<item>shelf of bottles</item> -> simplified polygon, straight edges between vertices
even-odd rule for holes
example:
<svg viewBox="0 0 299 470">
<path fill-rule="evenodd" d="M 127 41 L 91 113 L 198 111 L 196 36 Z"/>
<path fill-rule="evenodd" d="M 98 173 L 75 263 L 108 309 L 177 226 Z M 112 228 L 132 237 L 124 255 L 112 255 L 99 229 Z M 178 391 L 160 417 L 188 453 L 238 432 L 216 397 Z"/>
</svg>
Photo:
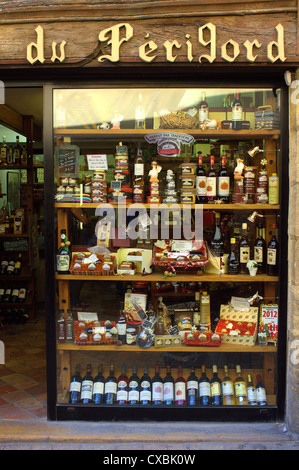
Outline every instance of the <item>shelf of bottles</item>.
<svg viewBox="0 0 299 470">
<path fill-rule="evenodd" d="M 232 89 L 206 95 L 201 89 L 159 89 L 101 90 L 67 89 L 54 91 L 54 129 L 56 180 L 55 207 L 57 214 L 59 240 L 56 278 L 59 290 L 59 311 L 57 315 L 58 400 L 59 404 L 115 406 L 271 406 L 276 404 L 275 372 L 277 340 L 263 342 L 257 339 L 261 324 L 260 309 L 262 302 L 276 304 L 278 299 L 279 237 L 278 233 L 280 205 L 279 192 L 279 100 L 274 102 L 270 90 L 246 90 L 240 94 Z M 117 210 L 145 209 L 148 214 L 160 213 L 155 222 L 160 228 L 162 210 L 179 211 L 180 222 L 184 222 L 184 209 L 191 209 L 194 218 L 197 210 L 203 210 L 203 236 L 207 251 L 205 263 L 195 270 L 192 262 L 201 259 L 202 249 L 191 247 L 190 243 L 173 248 L 173 241 L 151 237 L 145 227 L 146 235 L 126 245 L 128 256 L 123 256 L 124 245 L 113 242 L 105 231 L 96 231 L 95 245 L 105 247 L 103 256 L 72 239 L 68 218 L 71 211 L 81 224 L 91 215 L 98 221 L 98 210 L 105 206 Z M 117 281 L 128 286 L 143 284 L 145 303 L 127 307 L 127 296 L 106 308 L 92 301 L 91 312 L 100 311 L 87 320 L 88 311 L 72 310 L 69 281 Z M 229 318 L 229 328 L 220 330 L 220 305 L 230 306 L 231 297 L 238 295 L 249 302 L 255 313 L 254 321 L 236 320 L 248 330 L 242 334 Z M 182 257 L 194 268 L 179 269 L 178 263 L 159 264 L 159 260 L 177 260 Z M 182 366 L 180 355 L 197 355 L 197 366 Z M 179 302 L 189 305 L 184 315 L 170 314 Z M 247 340 L 225 341 L 228 333 L 247 336 Z M 179 144 L 174 134 L 191 137 L 190 144 Z M 167 355 L 175 357 L 177 364 L 167 363 Z M 143 258 L 143 251 L 150 251 L 150 259 Z M 120 105 L 115 112 L 115 101 Z M 172 218 L 169 227 L 174 228 Z"/>
</svg>

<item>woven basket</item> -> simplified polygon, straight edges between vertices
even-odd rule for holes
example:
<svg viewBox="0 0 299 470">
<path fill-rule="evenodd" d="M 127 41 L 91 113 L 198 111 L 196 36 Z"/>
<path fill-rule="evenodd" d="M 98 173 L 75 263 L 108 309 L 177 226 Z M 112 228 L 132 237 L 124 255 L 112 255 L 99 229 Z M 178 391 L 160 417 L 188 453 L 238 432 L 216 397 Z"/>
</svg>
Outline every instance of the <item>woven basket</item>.
<svg viewBox="0 0 299 470">
<path fill-rule="evenodd" d="M 172 129 L 176 128 L 183 129 L 194 129 L 198 127 L 198 120 L 197 120 L 189 115 L 184 113 L 171 113 L 173 114 L 169 114 L 161 116 L 160 121 L 160 128 L 163 129 Z"/>
<path fill-rule="evenodd" d="M 256 341 L 258 326 L 258 315 L 259 311 L 258 307 L 250 307 L 250 310 L 247 312 L 239 311 L 232 308 L 228 305 L 221 305 L 220 314 L 220 320 L 227 320 L 235 322 L 239 322 L 250 323 L 255 324 L 254 332 L 253 335 L 248 336 L 243 334 L 237 335 L 233 335 L 221 333 L 221 339 L 222 343 L 230 344 L 234 344 L 246 346 L 254 346 Z M 219 332 L 216 327 L 216 332 L 220 333 Z"/>
</svg>

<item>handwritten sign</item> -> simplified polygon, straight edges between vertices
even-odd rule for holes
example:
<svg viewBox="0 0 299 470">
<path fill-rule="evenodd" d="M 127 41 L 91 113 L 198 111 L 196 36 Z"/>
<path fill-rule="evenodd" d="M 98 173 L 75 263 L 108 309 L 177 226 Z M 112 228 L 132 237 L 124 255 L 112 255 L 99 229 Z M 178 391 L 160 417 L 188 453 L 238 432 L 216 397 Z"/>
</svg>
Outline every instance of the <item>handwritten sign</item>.
<svg viewBox="0 0 299 470">
<path fill-rule="evenodd" d="M 88 169 L 91 170 L 108 170 L 107 157 L 107 155 L 105 154 L 98 154 L 94 155 L 87 155 Z"/>
<path fill-rule="evenodd" d="M 263 332 L 267 333 L 267 338 L 268 342 L 272 342 L 277 343 L 278 337 L 278 305 L 270 304 L 266 305 L 262 304 L 260 308 L 260 321 L 259 332 Z"/>
<path fill-rule="evenodd" d="M 60 145 L 55 147 L 55 175 L 58 177 L 71 177 L 75 178 L 79 176 L 79 158 L 80 154 L 79 147 L 72 145 Z"/>
</svg>

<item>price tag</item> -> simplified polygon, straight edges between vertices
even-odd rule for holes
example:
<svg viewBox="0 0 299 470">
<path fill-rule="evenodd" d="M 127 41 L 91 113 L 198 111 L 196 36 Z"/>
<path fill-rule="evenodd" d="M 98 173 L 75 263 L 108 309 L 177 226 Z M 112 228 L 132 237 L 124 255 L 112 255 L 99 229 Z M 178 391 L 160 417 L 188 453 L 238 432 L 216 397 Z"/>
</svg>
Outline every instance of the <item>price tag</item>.
<svg viewBox="0 0 299 470">
<path fill-rule="evenodd" d="M 259 332 L 263 332 L 267 333 L 267 338 L 268 342 L 272 342 L 277 343 L 278 337 L 278 305 L 274 304 L 266 304 L 268 305 L 263 304 L 260 308 L 260 319 Z"/>
<path fill-rule="evenodd" d="M 88 169 L 91 170 L 108 170 L 107 157 L 107 155 L 105 154 L 96 154 L 94 155 L 86 155 L 88 164 Z"/>
</svg>

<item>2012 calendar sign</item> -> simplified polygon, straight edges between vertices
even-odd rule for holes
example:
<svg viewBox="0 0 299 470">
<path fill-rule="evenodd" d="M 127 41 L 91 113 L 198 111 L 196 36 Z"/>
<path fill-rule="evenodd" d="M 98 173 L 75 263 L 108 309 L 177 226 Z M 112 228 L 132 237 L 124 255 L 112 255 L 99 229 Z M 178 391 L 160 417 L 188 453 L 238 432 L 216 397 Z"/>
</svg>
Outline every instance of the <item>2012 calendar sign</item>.
<svg viewBox="0 0 299 470">
<path fill-rule="evenodd" d="M 270 304 L 266 305 L 261 305 L 260 316 L 260 322 L 259 331 L 267 333 L 267 338 L 268 342 L 272 342 L 277 343 L 278 337 L 278 305 Z"/>
</svg>

